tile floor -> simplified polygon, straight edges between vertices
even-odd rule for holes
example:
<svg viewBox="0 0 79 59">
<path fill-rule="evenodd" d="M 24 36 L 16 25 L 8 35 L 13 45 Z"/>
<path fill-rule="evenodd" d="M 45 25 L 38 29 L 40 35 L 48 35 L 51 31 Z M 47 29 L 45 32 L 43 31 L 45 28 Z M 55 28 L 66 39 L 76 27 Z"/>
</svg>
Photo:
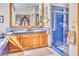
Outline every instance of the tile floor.
<svg viewBox="0 0 79 59">
<path fill-rule="evenodd" d="M 59 56 L 59 54 L 58 54 L 50 48 L 48 47 L 43 47 L 39 48 L 28 50 L 21 51 L 13 53 L 8 54 L 5 56 Z"/>
<path fill-rule="evenodd" d="M 69 54 L 69 47 L 64 45 L 60 46 L 58 48 Z"/>
</svg>

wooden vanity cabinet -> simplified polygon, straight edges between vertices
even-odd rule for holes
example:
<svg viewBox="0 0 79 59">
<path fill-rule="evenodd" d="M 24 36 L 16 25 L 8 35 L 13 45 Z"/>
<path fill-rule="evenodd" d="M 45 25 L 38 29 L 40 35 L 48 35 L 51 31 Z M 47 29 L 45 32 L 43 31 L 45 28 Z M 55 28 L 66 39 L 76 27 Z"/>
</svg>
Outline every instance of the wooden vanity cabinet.
<svg viewBox="0 0 79 59">
<path fill-rule="evenodd" d="M 33 34 L 31 35 L 31 39 L 32 45 L 31 43 L 32 48 L 36 48 L 40 46 L 40 35 L 38 34 Z"/>
<path fill-rule="evenodd" d="M 30 34 L 22 34 L 21 37 L 21 42 L 23 49 L 30 49 L 31 47 L 31 43 Z"/>
<path fill-rule="evenodd" d="M 48 35 L 45 33 L 41 33 L 40 36 L 40 44 L 41 48 L 43 46 L 48 46 Z"/>
<path fill-rule="evenodd" d="M 48 46 L 48 35 L 45 33 L 34 33 L 32 34 L 16 34 L 15 36 L 20 44 L 21 44 L 23 49 L 25 49 L 23 50 L 27 49 L 25 50 L 35 48 L 39 47 Z M 13 45 L 13 44 L 9 42 L 9 52 L 20 51 L 21 49 Z"/>
<path fill-rule="evenodd" d="M 8 45 L 9 45 L 8 51 L 9 49 L 9 52 L 12 52 L 21 50 L 21 49 L 15 46 L 11 43 L 9 41 Z M 16 36 L 17 39 L 20 44 L 21 44 L 21 40 L 19 35 L 13 35 Z"/>
</svg>

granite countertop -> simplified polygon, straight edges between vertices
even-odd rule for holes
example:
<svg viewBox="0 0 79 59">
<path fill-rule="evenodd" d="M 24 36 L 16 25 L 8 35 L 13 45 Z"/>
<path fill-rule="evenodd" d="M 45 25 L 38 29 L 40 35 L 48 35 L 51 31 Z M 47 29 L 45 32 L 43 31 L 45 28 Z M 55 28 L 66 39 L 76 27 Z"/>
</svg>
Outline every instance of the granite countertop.
<svg viewBox="0 0 79 59">
<path fill-rule="evenodd" d="M 30 30 L 26 31 L 19 31 L 9 32 L 7 33 L 8 35 L 13 34 L 30 34 L 37 33 L 46 32 L 46 30 Z"/>
</svg>

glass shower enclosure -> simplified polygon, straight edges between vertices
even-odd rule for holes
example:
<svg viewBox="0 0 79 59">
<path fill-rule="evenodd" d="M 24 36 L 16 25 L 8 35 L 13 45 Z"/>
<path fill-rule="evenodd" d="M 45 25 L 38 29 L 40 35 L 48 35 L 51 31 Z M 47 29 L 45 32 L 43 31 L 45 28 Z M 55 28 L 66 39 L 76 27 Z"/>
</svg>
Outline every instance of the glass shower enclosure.
<svg viewBox="0 0 79 59">
<path fill-rule="evenodd" d="M 52 48 L 56 50 L 59 54 L 65 56 L 63 55 L 68 55 L 68 50 L 67 37 L 69 28 L 68 23 L 68 8 L 64 7 L 55 6 L 51 6 L 51 40 Z"/>
</svg>

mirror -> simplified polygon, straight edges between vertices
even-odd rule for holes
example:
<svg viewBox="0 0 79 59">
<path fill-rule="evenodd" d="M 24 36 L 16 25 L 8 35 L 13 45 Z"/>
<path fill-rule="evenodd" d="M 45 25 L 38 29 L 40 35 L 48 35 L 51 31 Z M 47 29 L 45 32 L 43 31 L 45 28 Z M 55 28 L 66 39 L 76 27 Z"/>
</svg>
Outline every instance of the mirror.
<svg viewBox="0 0 79 59">
<path fill-rule="evenodd" d="M 39 26 L 41 19 L 44 19 L 40 17 L 42 17 L 42 4 L 38 3 L 11 3 L 10 6 L 10 27 L 21 27 L 19 28 L 26 27 L 24 28 L 28 27 L 26 28 L 31 27 L 35 27 L 35 26 L 39 27 Z M 40 7 L 41 5 L 41 9 Z M 41 21 L 41 23 L 42 23 L 42 22 Z"/>
</svg>

